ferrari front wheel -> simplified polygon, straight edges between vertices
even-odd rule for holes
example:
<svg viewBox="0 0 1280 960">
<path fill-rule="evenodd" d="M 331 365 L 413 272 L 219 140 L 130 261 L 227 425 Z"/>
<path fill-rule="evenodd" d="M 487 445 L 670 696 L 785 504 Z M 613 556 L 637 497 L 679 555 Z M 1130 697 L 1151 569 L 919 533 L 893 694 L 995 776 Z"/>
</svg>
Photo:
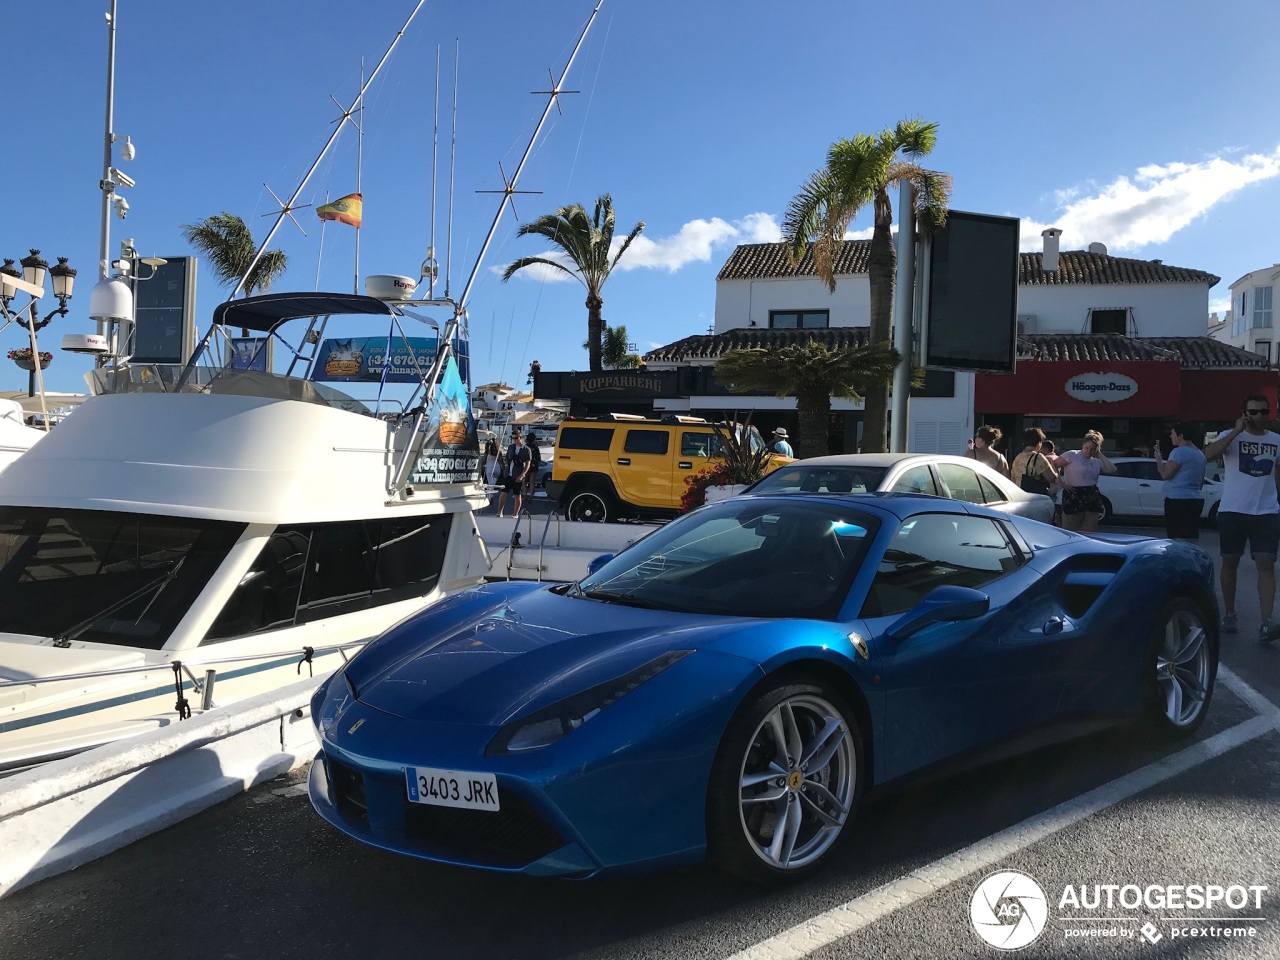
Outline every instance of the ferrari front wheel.
<svg viewBox="0 0 1280 960">
<path fill-rule="evenodd" d="M 1208 628 L 1203 611 L 1197 604 L 1186 598 L 1173 598 L 1162 606 L 1154 623 L 1148 651 L 1146 689 L 1148 718 L 1163 732 L 1177 736 L 1189 735 L 1202 723 L 1209 707 L 1218 664 L 1217 641 Z"/>
<path fill-rule="evenodd" d="M 838 846 L 855 814 L 862 789 L 863 742 L 856 716 L 841 695 L 824 684 L 788 683 L 762 689 L 745 702 L 731 720 L 714 761 L 707 800 L 708 856 L 721 868 L 750 880 L 766 882 L 794 878 L 813 872 Z"/>
</svg>

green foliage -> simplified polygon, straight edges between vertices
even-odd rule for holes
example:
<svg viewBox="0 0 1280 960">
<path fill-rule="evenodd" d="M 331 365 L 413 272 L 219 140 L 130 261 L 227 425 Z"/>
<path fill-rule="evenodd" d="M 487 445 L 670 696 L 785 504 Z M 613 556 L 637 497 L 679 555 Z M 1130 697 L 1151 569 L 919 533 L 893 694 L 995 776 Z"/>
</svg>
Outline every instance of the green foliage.
<svg viewBox="0 0 1280 960">
<path fill-rule="evenodd" d="M 205 255 L 216 277 L 224 284 L 234 287 L 244 275 L 253 259 L 257 246 L 248 227 L 241 218 L 225 211 L 197 223 L 180 226 L 184 238 Z M 244 295 L 250 296 L 257 292 L 267 293 L 272 282 L 283 274 L 287 266 L 287 256 L 281 249 L 265 250 L 244 285 Z"/>
<path fill-rule="evenodd" d="M 611 196 L 607 193 L 598 197 L 591 217 L 580 203 L 566 206 L 520 226 L 518 236 L 538 235 L 560 250 L 561 258 L 534 256 L 517 259 L 504 268 L 502 279 L 505 283 L 521 269 L 537 264 L 573 277 L 583 284 L 587 292 L 588 324 L 588 346 L 590 369 L 594 372 L 601 370 L 604 329 L 601 290 L 617 263 L 645 226 L 643 221 L 636 224 L 614 253 L 611 249 L 614 243 L 615 219 Z"/>
<path fill-rule="evenodd" d="M 722 486 L 753 483 L 764 475 L 774 455 L 758 436 L 751 426 L 751 413 L 739 422 L 739 414 L 735 413 L 733 422 L 712 424 L 718 440 L 716 453 L 708 467 L 687 477 L 685 481 L 686 489 L 681 500 L 681 512 L 688 512 L 704 503 L 708 486 Z M 754 435 L 757 442 L 751 443 Z"/>
</svg>

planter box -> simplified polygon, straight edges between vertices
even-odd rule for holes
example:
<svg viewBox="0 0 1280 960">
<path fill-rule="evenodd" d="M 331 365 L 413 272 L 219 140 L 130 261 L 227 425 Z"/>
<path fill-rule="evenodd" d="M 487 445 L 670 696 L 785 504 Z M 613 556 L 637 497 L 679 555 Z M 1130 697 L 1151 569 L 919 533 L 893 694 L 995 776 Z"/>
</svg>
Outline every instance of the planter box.
<svg viewBox="0 0 1280 960">
<path fill-rule="evenodd" d="M 731 485 L 717 486 L 715 485 L 707 487 L 705 493 L 705 502 L 710 503 L 729 498 L 736 495 L 746 488 L 747 484 L 735 484 Z"/>
</svg>

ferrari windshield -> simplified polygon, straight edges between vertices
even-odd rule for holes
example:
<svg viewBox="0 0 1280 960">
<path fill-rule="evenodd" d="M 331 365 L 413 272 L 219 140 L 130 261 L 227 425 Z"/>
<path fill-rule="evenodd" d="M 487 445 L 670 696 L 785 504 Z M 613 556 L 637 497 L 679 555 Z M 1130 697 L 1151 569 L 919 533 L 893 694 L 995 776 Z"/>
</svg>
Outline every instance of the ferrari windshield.
<svg viewBox="0 0 1280 960">
<path fill-rule="evenodd" d="M 727 500 L 677 520 L 646 538 L 570 589 L 568 595 L 619 604 L 694 613 L 756 617 L 833 619 L 837 615 L 879 524 L 873 516 L 834 501 L 829 503 L 808 500 L 764 501 L 744 497 Z"/>
</svg>

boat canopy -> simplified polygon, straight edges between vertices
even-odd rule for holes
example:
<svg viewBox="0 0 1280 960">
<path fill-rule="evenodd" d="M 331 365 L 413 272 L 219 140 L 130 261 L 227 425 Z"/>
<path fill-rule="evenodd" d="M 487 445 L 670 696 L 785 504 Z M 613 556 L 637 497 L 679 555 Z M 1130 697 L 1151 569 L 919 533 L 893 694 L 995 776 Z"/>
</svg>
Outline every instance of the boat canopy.
<svg viewBox="0 0 1280 960">
<path fill-rule="evenodd" d="M 213 324 L 246 329 L 269 334 L 288 321 L 304 317 L 363 314 L 390 317 L 398 314 L 389 304 L 375 298 L 359 294 L 286 292 L 263 295 L 225 302 L 216 307 L 213 314 Z"/>
</svg>

